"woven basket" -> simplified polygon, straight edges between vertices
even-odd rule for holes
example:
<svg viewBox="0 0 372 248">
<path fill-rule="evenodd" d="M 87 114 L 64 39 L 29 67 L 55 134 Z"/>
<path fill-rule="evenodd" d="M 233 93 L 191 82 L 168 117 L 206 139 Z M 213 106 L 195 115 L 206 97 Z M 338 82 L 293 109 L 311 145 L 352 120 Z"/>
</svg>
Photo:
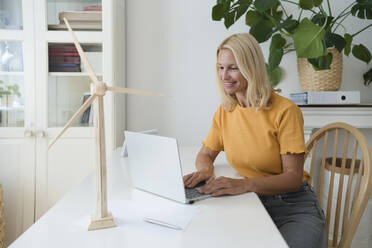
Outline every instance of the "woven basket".
<svg viewBox="0 0 372 248">
<path fill-rule="evenodd" d="M 0 183 L 0 248 L 5 248 L 5 223 L 4 216 L 3 201 L 2 186 Z"/>
<path fill-rule="evenodd" d="M 340 89 L 341 84 L 343 61 L 343 55 L 334 48 L 329 48 L 328 51 L 332 53 L 333 57 L 332 60 L 331 69 L 327 70 L 315 71 L 310 63 L 304 58 L 297 58 L 297 64 L 300 84 L 303 92 L 312 91 L 336 91 Z"/>
</svg>

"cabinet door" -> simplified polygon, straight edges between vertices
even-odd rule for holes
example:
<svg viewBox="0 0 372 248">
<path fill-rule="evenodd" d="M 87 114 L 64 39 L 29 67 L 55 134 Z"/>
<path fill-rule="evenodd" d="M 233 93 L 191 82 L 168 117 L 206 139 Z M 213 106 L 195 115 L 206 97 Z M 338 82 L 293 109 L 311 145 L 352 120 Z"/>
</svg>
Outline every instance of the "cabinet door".
<svg viewBox="0 0 372 248">
<path fill-rule="evenodd" d="M 78 109 L 89 96 L 90 92 L 90 80 L 87 73 L 78 56 L 70 34 L 64 29 L 60 22 L 59 13 L 69 11 L 82 11 L 86 6 L 101 5 L 101 1 L 80 1 L 36 0 L 36 22 L 39 28 L 36 32 L 45 39 L 36 44 L 38 70 L 36 77 L 37 84 L 36 88 L 37 117 L 37 128 L 36 139 L 36 159 L 37 163 L 36 174 L 36 208 L 35 213 L 37 219 L 43 214 L 68 192 L 79 184 L 94 168 L 94 136 L 92 111 L 88 110 L 79 118 L 73 124 L 48 151 L 48 146 Z M 98 75 L 99 80 L 102 80 L 102 44 L 101 31 L 93 29 L 85 30 L 80 27 L 76 34 L 93 67 Z M 65 14 L 74 19 L 75 14 Z"/>
<path fill-rule="evenodd" d="M 6 244 L 8 245 L 13 241 L 34 222 L 35 156 L 35 141 L 34 134 L 35 118 L 33 101 L 34 84 L 33 27 L 31 15 L 25 16 L 25 8 L 29 11 L 33 12 L 33 5 L 32 1 L 11 0 L 3 0 L 0 4 L 0 114 L 0 183 L 2 184 L 4 197 L 3 199 L 5 219 Z"/>
</svg>

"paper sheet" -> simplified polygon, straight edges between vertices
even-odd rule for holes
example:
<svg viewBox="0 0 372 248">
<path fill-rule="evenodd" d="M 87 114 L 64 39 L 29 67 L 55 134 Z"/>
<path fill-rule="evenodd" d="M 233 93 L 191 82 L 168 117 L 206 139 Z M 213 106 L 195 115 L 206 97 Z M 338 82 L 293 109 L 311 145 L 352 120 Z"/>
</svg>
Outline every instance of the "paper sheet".
<svg viewBox="0 0 372 248">
<path fill-rule="evenodd" d="M 142 225 L 140 224 L 154 225 L 143 221 L 145 217 L 157 220 L 171 224 L 179 227 L 184 230 L 188 225 L 191 221 L 194 216 L 200 212 L 199 208 L 195 206 L 190 206 L 163 199 L 164 200 L 159 201 L 155 201 L 147 202 L 139 201 L 117 200 L 109 201 L 108 205 L 109 209 L 113 215 L 118 226 L 128 225 L 128 221 L 129 223 Z M 158 225 L 159 228 L 166 228 L 166 227 Z"/>
</svg>

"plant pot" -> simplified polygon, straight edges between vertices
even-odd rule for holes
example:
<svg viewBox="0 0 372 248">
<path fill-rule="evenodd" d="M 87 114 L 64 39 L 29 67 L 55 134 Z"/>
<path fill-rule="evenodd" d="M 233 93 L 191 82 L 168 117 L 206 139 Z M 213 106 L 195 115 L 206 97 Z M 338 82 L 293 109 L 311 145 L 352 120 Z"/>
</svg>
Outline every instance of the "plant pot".
<svg viewBox="0 0 372 248">
<path fill-rule="evenodd" d="M 328 51 L 332 53 L 333 57 L 331 66 L 331 69 L 318 71 L 315 71 L 310 63 L 304 58 L 297 58 L 297 63 L 299 79 L 301 87 L 303 92 L 312 91 L 335 91 L 339 90 L 341 86 L 342 72 L 343 58 L 343 54 L 338 52 L 337 48 L 329 48 Z"/>
</svg>

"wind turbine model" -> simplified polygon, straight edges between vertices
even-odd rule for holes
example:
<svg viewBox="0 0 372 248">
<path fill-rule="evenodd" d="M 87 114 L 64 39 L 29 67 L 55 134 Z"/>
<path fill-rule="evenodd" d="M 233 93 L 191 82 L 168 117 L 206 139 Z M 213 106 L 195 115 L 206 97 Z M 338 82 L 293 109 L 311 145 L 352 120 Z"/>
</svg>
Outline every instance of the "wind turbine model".
<svg viewBox="0 0 372 248">
<path fill-rule="evenodd" d="M 107 91 L 111 91 L 120 93 L 159 96 L 167 96 L 162 94 L 120 87 L 109 87 L 104 83 L 99 81 L 88 61 L 79 43 L 66 18 L 64 18 L 65 23 L 69 31 L 73 38 L 76 47 L 83 63 L 87 69 L 90 77 L 93 81 L 90 86 L 91 95 L 72 117 L 64 127 L 62 130 L 49 145 L 48 149 L 50 149 L 53 145 L 60 137 L 84 111 L 94 102 L 93 109 L 94 107 L 95 148 L 96 178 L 95 193 L 96 207 L 95 211 L 92 215 L 88 230 L 93 230 L 113 227 L 116 226 L 112 215 L 108 212 L 107 205 L 107 190 L 106 167 L 105 135 L 104 120 L 103 97 Z"/>
</svg>

